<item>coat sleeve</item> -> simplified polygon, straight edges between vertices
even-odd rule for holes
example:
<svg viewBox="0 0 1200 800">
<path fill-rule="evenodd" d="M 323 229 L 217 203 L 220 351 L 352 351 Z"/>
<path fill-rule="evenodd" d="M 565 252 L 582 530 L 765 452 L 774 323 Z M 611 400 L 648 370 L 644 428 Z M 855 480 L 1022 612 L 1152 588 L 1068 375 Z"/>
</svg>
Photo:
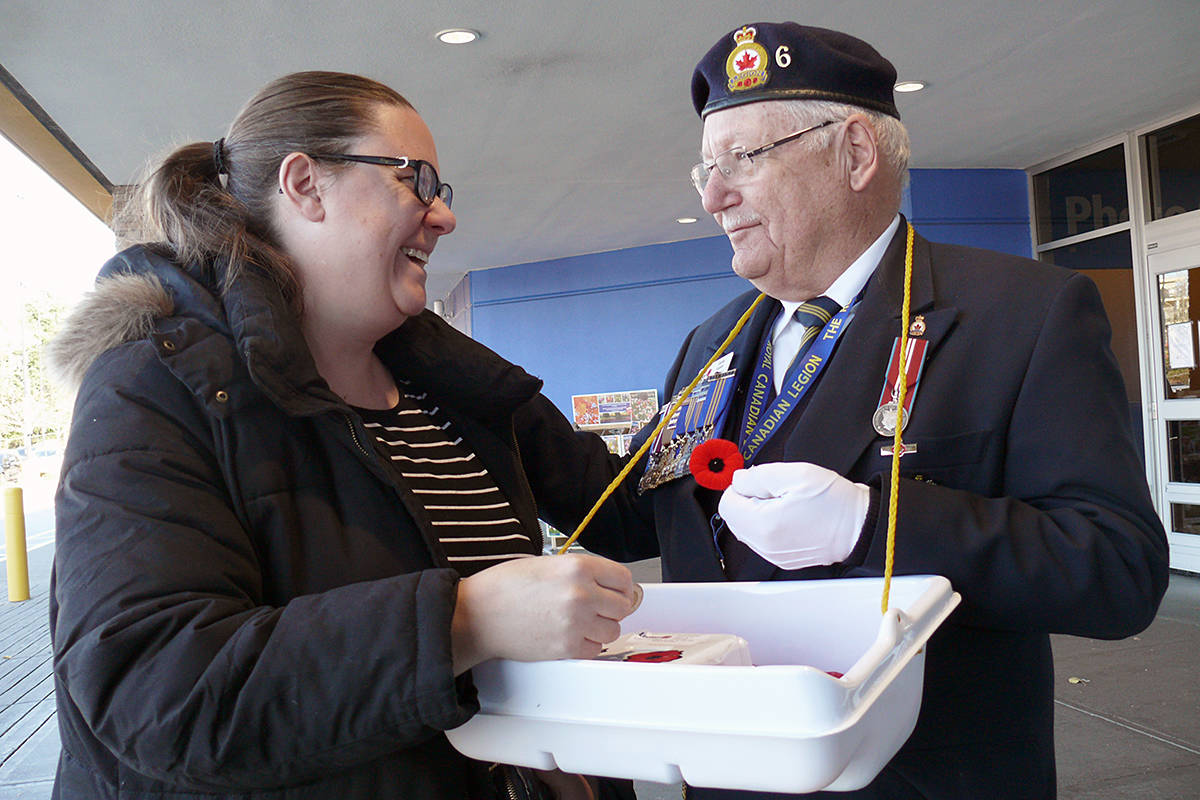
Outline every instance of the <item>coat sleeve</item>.
<svg viewBox="0 0 1200 800">
<path fill-rule="evenodd" d="M 540 393 L 516 412 L 515 422 L 521 458 L 538 504 L 540 516 L 561 531 L 571 534 L 627 461 L 607 451 L 604 441 L 596 434 L 575 430 L 558 409 Z M 641 473 L 636 467 L 603 504 L 580 539 L 589 550 L 620 561 L 632 561 L 658 556 L 658 546 L 653 523 L 653 510 L 647 498 L 639 497 L 635 489 Z"/>
<path fill-rule="evenodd" d="M 1136 633 L 1151 623 L 1168 581 L 1168 557 L 1165 533 L 1151 502 L 1142 464 L 1132 443 L 1123 381 L 1108 345 L 1111 332 L 1095 285 L 1079 274 L 1067 280 L 1050 305 L 1020 385 L 1004 437 L 1003 469 L 997 496 L 985 496 L 924 481 L 901 479 L 896 554 L 896 572 L 944 574 L 965 600 L 956 618 L 963 624 L 1010 630 L 1029 630 L 1113 639 Z M 877 575 L 883 567 L 887 524 L 887 479 L 884 475 L 879 521 L 869 541 L 864 566 Z"/>
<path fill-rule="evenodd" d="M 129 346 L 101 358 L 80 392 L 56 506 L 57 536 L 52 624 L 56 677 L 84 724 L 104 746 L 134 770 L 178 786 L 202 789 L 277 787 L 315 778 L 423 741 L 465 721 L 477 708 L 470 683 L 452 677 L 449 635 L 458 579 L 452 569 L 435 569 L 347 585 L 275 606 L 264 603 L 264 570 L 252 536 L 235 514 L 210 445 L 201 435 L 205 424 L 192 399 L 176 381 L 157 381 L 155 391 L 121 388 L 102 376 L 149 368 L 127 363 Z"/>
<path fill-rule="evenodd" d="M 608 452 L 603 440 L 595 434 L 575 430 L 546 397 L 540 395 L 519 411 L 517 417 L 518 439 L 527 473 L 533 483 L 543 518 L 564 532 L 571 533 L 618 473 L 624 469 L 649 436 L 659 419 L 657 415 L 633 437 L 628 455 L 621 459 Z M 637 485 L 644 472 L 646 459 L 643 455 L 601 507 L 580 538 L 584 547 L 595 553 L 624 562 L 660 556 L 652 495 L 649 491 L 639 495 Z M 663 398 L 670 398 L 696 333 L 694 328 L 685 339 L 667 376 Z"/>
</svg>

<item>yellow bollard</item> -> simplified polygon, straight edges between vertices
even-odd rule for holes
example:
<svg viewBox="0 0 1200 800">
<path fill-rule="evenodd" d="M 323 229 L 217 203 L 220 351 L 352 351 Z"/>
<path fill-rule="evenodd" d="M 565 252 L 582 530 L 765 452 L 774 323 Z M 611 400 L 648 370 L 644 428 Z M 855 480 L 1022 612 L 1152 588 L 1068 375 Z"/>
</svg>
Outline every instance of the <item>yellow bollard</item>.
<svg viewBox="0 0 1200 800">
<path fill-rule="evenodd" d="M 5 487 L 4 492 L 8 594 L 10 602 L 20 602 L 30 599 L 27 548 L 22 489 L 18 487 Z"/>
</svg>

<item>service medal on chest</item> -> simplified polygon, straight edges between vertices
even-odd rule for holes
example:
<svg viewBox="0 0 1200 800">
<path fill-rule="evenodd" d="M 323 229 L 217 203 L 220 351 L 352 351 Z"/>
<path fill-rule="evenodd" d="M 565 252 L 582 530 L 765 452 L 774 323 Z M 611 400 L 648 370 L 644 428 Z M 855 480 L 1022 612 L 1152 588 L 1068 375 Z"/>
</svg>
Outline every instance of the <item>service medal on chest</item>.
<svg viewBox="0 0 1200 800">
<path fill-rule="evenodd" d="M 875 412 L 872 419 L 874 429 L 879 435 L 887 437 L 894 436 L 896 429 L 896 423 L 899 409 L 898 404 L 893 401 L 881 405 Z M 907 427 L 909 414 L 905 414 L 901 424 L 901 432 Z"/>
</svg>

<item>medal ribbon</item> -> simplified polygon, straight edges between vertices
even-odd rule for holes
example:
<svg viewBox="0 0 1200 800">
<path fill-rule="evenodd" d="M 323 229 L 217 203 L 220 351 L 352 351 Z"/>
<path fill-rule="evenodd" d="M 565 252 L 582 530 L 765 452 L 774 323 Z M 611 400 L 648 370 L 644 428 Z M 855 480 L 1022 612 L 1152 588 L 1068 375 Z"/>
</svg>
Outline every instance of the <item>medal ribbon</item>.
<svg viewBox="0 0 1200 800">
<path fill-rule="evenodd" d="M 635 454 L 629 457 L 626 464 L 601 494 L 571 535 L 558 551 L 560 555 L 566 553 L 570 547 L 579 537 L 608 497 L 613 493 L 646 453 L 668 422 L 679 409 L 683 402 L 707 373 L 709 369 L 726 351 L 750 319 L 756 309 L 767 295 L 760 293 L 743 313 L 726 337 L 696 376 L 681 392 L 668 411 L 660 416 L 660 421 Z"/>
<path fill-rule="evenodd" d="M 900 354 L 901 341 L 898 336 L 894 341 L 892 353 L 877 408 L 882 408 L 890 403 L 897 403 L 900 389 L 900 361 L 904 361 L 906 365 L 906 381 L 908 389 L 904 405 L 904 417 L 910 416 L 923 369 L 928 340 L 921 338 L 908 338 L 904 356 Z"/>
<path fill-rule="evenodd" d="M 747 397 L 746 407 L 739 437 L 739 449 L 748 465 L 755 454 L 781 426 L 815 382 L 825 367 L 838 340 L 853 317 L 860 295 L 852 303 L 831 318 L 804 354 L 794 360 L 785 377 L 781 393 L 767 404 L 772 392 L 773 345 L 769 335 L 763 346 Z"/>
</svg>

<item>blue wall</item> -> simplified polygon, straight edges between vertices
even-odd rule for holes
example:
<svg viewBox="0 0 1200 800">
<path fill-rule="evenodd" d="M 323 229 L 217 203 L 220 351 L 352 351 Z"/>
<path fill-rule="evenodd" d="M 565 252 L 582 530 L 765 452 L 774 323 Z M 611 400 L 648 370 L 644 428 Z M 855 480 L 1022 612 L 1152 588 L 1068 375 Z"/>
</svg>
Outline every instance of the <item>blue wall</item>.
<svg viewBox="0 0 1200 800">
<path fill-rule="evenodd" d="M 970 245 L 1032 258 L 1029 199 L 1026 172 L 1019 170 L 984 169 L 980 170 L 912 170 L 909 192 L 911 205 L 905 212 L 923 236 L 932 241 Z"/>
<path fill-rule="evenodd" d="M 651 388 L 662 391 L 662 380 L 687 332 L 735 295 L 752 287 L 730 271 L 731 247 L 723 236 L 553 260 L 473 272 L 470 279 L 472 336 L 545 381 L 544 393 L 569 417 L 571 395 Z M 926 238 L 1030 255 L 1029 211 L 1025 172 L 1014 170 L 914 170 L 902 209 Z"/>
</svg>

